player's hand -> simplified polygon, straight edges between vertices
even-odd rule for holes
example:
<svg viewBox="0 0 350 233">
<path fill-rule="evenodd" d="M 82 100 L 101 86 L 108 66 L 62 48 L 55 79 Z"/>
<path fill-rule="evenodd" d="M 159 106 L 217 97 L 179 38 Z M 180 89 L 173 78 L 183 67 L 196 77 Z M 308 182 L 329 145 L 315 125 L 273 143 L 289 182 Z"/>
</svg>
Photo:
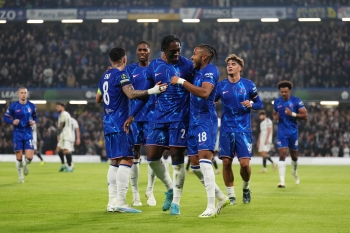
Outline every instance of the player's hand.
<svg viewBox="0 0 350 233">
<path fill-rule="evenodd" d="M 20 119 L 16 119 L 12 121 L 14 122 L 13 123 L 14 125 L 18 125 L 20 121 L 18 120 Z"/>
<path fill-rule="evenodd" d="M 290 116 L 292 115 L 292 114 L 291 110 L 287 107 L 285 109 L 285 113 Z"/>
<path fill-rule="evenodd" d="M 161 81 L 159 81 L 159 83 L 158 81 L 154 87 L 147 90 L 147 91 L 149 95 L 155 94 L 159 94 L 163 92 L 165 92 L 168 87 L 168 84 L 167 83 L 161 84 Z"/>
<path fill-rule="evenodd" d="M 29 125 L 32 127 L 35 123 L 35 121 L 31 120 L 30 122 L 29 120 Z"/>
<path fill-rule="evenodd" d="M 248 108 L 252 108 L 252 104 L 251 104 L 250 100 L 246 100 L 242 102 L 241 103 L 241 104 Z"/>
<path fill-rule="evenodd" d="M 170 81 L 170 85 L 171 84 L 173 85 L 178 84 L 179 77 L 175 76 L 173 76 Z"/>
<path fill-rule="evenodd" d="M 81 142 L 79 137 L 78 139 L 77 137 L 76 141 L 76 145 L 80 145 Z"/>
<path fill-rule="evenodd" d="M 275 113 L 273 117 L 275 121 L 279 121 L 279 116 L 277 112 L 276 115 Z"/>
<path fill-rule="evenodd" d="M 129 133 L 129 129 L 131 124 L 134 120 L 134 117 L 133 116 L 129 116 L 129 118 L 125 121 L 123 126 L 124 130 L 127 134 Z"/>
</svg>

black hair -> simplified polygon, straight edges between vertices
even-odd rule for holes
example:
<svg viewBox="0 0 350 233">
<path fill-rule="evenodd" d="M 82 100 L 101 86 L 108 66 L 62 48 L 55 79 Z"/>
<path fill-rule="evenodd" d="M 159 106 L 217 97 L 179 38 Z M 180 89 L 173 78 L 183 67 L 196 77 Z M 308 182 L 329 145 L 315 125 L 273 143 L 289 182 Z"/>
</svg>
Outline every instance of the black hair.
<svg viewBox="0 0 350 233">
<path fill-rule="evenodd" d="M 207 50 L 210 54 L 209 63 L 212 59 L 213 60 L 215 64 L 218 60 L 218 54 L 215 48 L 207 44 L 203 44 L 196 46 L 199 48 L 203 48 Z"/>
<path fill-rule="evenodd" d="M 109 57 L 111 61 L 116 62 L 120 61 L 124 56 L 125 58 L 126 53 L 125 49 L 118 47 L 116 48 L 111 49 L 109 53 Z"/>
<path fill-rule="evenodd" d="M 136 46 L 138 46 L 140 44 L 146 44 L 150 49 L 150 44 L 146 41 L 141 41 L 139 42 L 138 42 Z"/>
<path fill-rule="evenodd" d="M 65 107 L 65 105 L 61 102 L 57 102 L 56 105 L 61 105 L 59 106 Z"/>
<path fill-rule="evenodd" d="M 162 39 L 161 46 L 161 51 L 165 51 L 170 44 L 170 43 L 176 41 L 174 42 L 179 42 L 181 46 L 181 42 L 179 38 L 179 37 L 173 34 L 170 34 L 166 36 Z"/>
<path fill-rule="evenodd" d="M 261 115 L 266 115 L 266 114 L 265 110 L 262 110 L 258 112 L 259 117 Z"/>
<path fill-rule="evenodd" d="M 287 87 L 290 91 L 293 87 L 293 83 L 289 81 L 285 80 L 281 81 L 277 84 L 278 89 Z"/>
</svg>

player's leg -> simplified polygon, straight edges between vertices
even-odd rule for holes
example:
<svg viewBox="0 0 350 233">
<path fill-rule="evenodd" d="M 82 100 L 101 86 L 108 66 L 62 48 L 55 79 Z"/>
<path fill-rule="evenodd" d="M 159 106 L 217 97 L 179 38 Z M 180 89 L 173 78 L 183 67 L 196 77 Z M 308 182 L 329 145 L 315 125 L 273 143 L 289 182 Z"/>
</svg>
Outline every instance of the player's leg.
<svg viewBox="0 0 350 233">
<path fill-rule="evenodd" d="M 271 151 L 269 147 L 269 150 L 267 152 L 267 160 L 268 160 L 271 162 L 274 172 L 277 168 L 277 166 L 274 162 L 271 157 Z"/>
<path fill-rule="evenodd" d="M 179 207 L 186 175 L 184 160 L 185 151 L 186 151 L 187 142 L 186 140 L 188 128 L 188 122 L 175 122 L 170 124 L 169 129 L 169 140 L 170 154 L 172 159 L 173 175 L 173 199 L 171 204 L 170 215 L 176 214 L 180 214 Z"/>
<path fill-rule="evenodd" d="M 61 161 L 61 169 L 60 167 L 59 172 L 62 172 L 66 170 L 67 168 L 65 164 L 64 155 L 64 153 L 62 149 L 64 146 L 63 138 L 61 136 L 60 139 L 57 145 L 56 149 L 56 153 L 58 154 Z"/>
<path fill-rule="evenodd" d="M 236 146 L 237 156 L 239 160 L 240 166 L 240 174 L 242 178 L 243 190 L 243 203 L 248 204 L 246 203 L 250 203 L 251 199 L 250 194 L 250 182 L 251 172 L 250 161 L 252 154 L 252 138 L 251 133 L 237 133 L 236 136 Z"/>
<path fill-rule="evenodd" d="M 73 172 L 74 168 L 72 158 L 72 151 L 74 151 L 74 147 L 73 147 L 71 142 L 72 141 L 63 139 L 63 147 L 61 147 L 63 150 L 63 154 L 64 154 L 66 158 L 67 164 L 68 165 L 65 171 L 68 172 Z"/>
<path fill-rule="evenodd" d="M 267 152 L 265 151 L 260 151 L 260 153 L 263 159 L 263 168 L 260 172 L 260 173 L 264 173 L 267 172 L 266 161 L 267 163 Z"/>
<path fill-rule="evenodd" d="M 130 178 L 131 168 L 133 164 L 134 152 L 133 154 L 132 148 L 134 144 L 134 140 L 133 135 L 131 129 L 128 135 L 123 131 L 118 133 L 114 133 L 112 140 L 110 144 L 114 155 L 119 158 L 119 167 L 116 174 L 117 191 L 116 204 L 116 212 L 138 213 L 143 212 L 130 207 L 126 204 L 126 197 Z"/>
<path fill-rule="evenodd" d="M 140 201 L 140 196 L 138 188 L 139 169 L 140 156 L 141 152 L 141 145 L 139 145 L 135 144 L 134 147 L 135 158 L 133 164 L 131 168 L 130 181 L 130 182 L 132 189 L 133 198 L 132 205 L 135 206 L 142 206 L 141 199 Z"/>
<path fill-rule="evenodd" d="M 108 189 L 109 199 L 107 207 L 107 212 L 114 212 L 115 210 L 117 194 L 117 182 L 116 180 L 118 168 L 118 161 L 115 159 L 110 159 L 110 164 L 109 169 L 107 175 Z M 109 154 L 110 156 L 110 152 L 106 152 Z"/>
<path fill-rule="evenodd" d="M 32 140 L 27 140 L 23 141 L 23 147 L 25 155 L 25 161 L 23 165 L 24 171 L 24 175 L 28 175 L 29 173 L 28 165 L 30 164 L 33 158 L 34 152 L 34 146 Z"/>
<path fill-rule="evenodd" d="M 165 150 L 163 153 L 162 158 L 164 164 L 168 172 L 170 173 L 169 166 L 169 159 L 168 161 L 169 155 L 169 150 Z"/>
<path fill-rule="evenodd" d="M 223 178 L 225 185 L 228 197 L 229 197 L 230 203 L 232 205 L 236 204 L 236 197 L 234 187 L 234 176 L 232 168 L 232 162 L 234 157 L 235 151 L 235 134 L 231 132 L 220 132 L 220 148 L 219 157 L 222 161 L 223 167 Z"/>
<path fill-rule="evenodd" d="M 289 140 L 289 149 L 291 157 L 292 169 L 292 174 L 294 178 L 295 182 L 295 184 L 299 184 L 300 182 L 299 176 L 297 171 L 298 163 L 298 133 L 293 133 L 295 134 L 290 135 Z"/>
<path fill-rule="evenodd" d="M 24 183 L 23 170 L 23 152 L 22 148 L 20 149 L 18 148 L 23 147 L 22 142 L 18 141 L 14 141 L 14 147 L 16 158 L 16 168 L 18 173 L 19 179 L 19 183 Z"/>
<path fill-rule="evenodd" d="M 280 181 L 277 187 L 280 188 L 285 188 L 285 179 L 286 165 L 285 160 L 287 155 L 288 149 L 288 140 L 286 136 L 277 134 L 277 145 L 279 156 L 279 161 L 278 166 Z"/>
<path fill-rule="evenodd" d="M 156 178 L 156 176 L 154 172 L 150 166 L 149 165 L 147 166 L 148 170 L 148 181 L 145 195 L 147 199 L 147 204 L 150 206 L 156 206 L 156 201 L 153 193 L 154 185 Z"/>
</svg>

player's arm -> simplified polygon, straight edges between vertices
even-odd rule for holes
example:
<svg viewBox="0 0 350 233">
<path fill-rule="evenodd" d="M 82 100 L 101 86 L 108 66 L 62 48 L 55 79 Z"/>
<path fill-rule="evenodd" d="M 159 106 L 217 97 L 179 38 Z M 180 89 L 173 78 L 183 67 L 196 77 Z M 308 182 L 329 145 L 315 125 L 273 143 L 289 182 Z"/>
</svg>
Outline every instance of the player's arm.
<svg viewBox="0 0 350 233">
<path fill-rule="evenodd" d="M 60 120 L 59 123 L 57 132 L 57 136 L 61 136 L 60 135 L 62 132 L 65 125 L 65 119 L 66 117 L 62 112 L 60 117 L 62 117 L 58 119 Z"/>
<path fill-rule="evenodd" d="M 19 119 L 14 119 L 14 109 L 13 111 L 11 104 L 10 106 L 5 113 L 5 115 L 3 117 L 3 122 L 7 123 L 8 124 L 18 125 L 19 123 Z"/>
<path fill-rule="evenodd" d="M 76 145 L 80 145 L 80 130 L 79 126 L 75 128 L 76 138 Z"/>
<path fill-rule="evenodd" d="M 29 121 L 30 126 L 32 127 L 38 120 L 36 109 L 35 104 L 33 107 L 32 116 L 31 114 L 32 120 Z"/>
<path fill-rule="evenodd" d="M 301 107 L 303 108 L 298 109 L 298 112 L 293 112 L 288 108 L 285 109 L 285 113 L 290 116 L 293 117 L 304 120 L 307 120 L 308 116 L 307 111 L 305 107 Z"/>
<path fill-rule="evenodd" d="M 257 147 L 259 148 L 260 141 L 261 135 L 261 131 L 258 136 L 257 143 Z"/>
<path fill-rule="evenodd" d="M 101 88 L 98 88 L 95 99 L 96 103 L 102 103 L 102 93 L 100 89 Z"/>
<path fill-rule="evenodd" d="M 176 84 L 180 84 L 188 90 L 192 94 L 204 99 L 207 99 L 212 91 L 214 87 L 214 86 L 212 83 L 208 82 L 203 82 L 201 87 L 196 86 L 185 80 L 177 76 L 173 76 L 170 81 L 170 84 L 174 85 Z"/>
<path fill-rule="evenodd" d="M 122 89 L 125 94 L 130 99 L 138 99 L 146 97 L 153 94 L 159 94 L 167 90 L 167 83 L 161 84 L 161 82 L 158 82 L 154 87 L 147 90 L 135 90 L 133 86 L 131 84 L 123 86 Z"/>
<path fill-rule="evenodd" d="M 273 118 L 276 122 L 277 121 L 279 120 L 279 116 L 278 112 L 274 110 L 273 113 Z"/>
</svg>

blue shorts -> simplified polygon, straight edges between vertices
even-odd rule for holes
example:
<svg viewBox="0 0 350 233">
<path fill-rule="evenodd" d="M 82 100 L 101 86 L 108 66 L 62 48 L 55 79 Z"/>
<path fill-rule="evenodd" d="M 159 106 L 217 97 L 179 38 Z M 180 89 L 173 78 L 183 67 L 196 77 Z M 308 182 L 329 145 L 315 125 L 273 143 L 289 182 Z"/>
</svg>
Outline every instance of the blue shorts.
<svg viewBox="0 0 350 233">
<path fill-rule="evenodd" d="M 188 122 L 172 122 L 168 123 L 150 123 L 149 126 L 148 137 L 147 135 L 146 144 L 148 145 L 152 145 L 168 147 L 187 147 L 187 143 L 186 138 L 187 138 Z"/>
<path fill-rule="evenodd" d="M 131 124 L 131 128 L 134 135 L 134 145 L 144 145 L 146 142 L 147 135 L 148 131 L 148 127 L 149 123 L 147 122 L 134 122 Z"/>
<path fill-rule="evenodd" d="M 191 123 L 189 128 L 187 140 L 188 153 L 187 151 L 188 156 L 197 156 L 199 151 L 203 150 L 207 150 L 214 151 L 215 147 L 216 139 L 217 127 L 210 124 L 191 125 Z"/>
<path fill-rule="evenodd" d="M 34 150 L 34 146 L 33 141 L 32 139 L 28 140 L 16 140 L 16 138 L 13 142 L 14 151 L 19 151 L 30 150 Z"/>
<path fill-rule="evenodd" d="M 220 147 L 219 158 L 226 157 L 234 158 L 235 154 L 236 155 L 238 159 L 245 158 L 251 158 L 252 154 L 252 133 L 248 132 L 220 132 Z"/>
<path fill-rule="evenodd" d="M 296 151 L 298 150 L 298 133 L 287 134 L 283 133 L 277 133 L 276 141 L 277 145 L 277 149 L 284 148 L 289 148 Z"/>
<path fill-rule="evenodd" d="M 133 139 L 133 135 L 131 129 L 128 135 L 124 131 L 105 135 L 105 139 L 106 153 L 108 158 L 111 159 L 123 158 L 130 157 L 134 157 L 133 144 L 134 146 Z"/>
</svg>

